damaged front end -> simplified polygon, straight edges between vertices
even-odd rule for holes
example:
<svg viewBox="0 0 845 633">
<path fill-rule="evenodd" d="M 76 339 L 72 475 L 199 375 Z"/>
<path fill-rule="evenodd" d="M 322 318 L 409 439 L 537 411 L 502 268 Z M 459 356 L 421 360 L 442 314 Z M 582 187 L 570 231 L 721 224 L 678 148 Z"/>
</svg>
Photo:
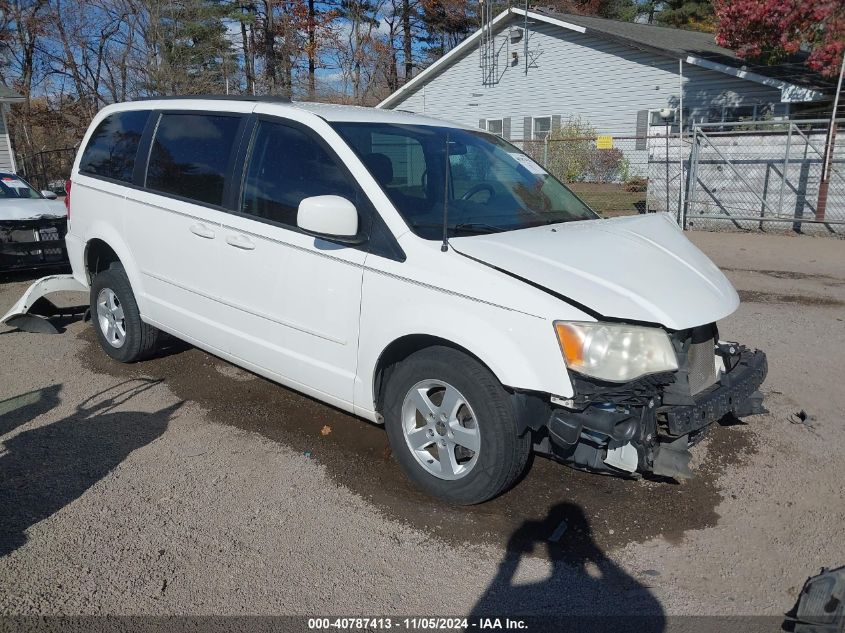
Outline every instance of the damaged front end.
<svg viewBox="0 0 845 633">
<path fill-rule="evenodd" d="M 0 220 L 0 272 L 50 267 L 57 267 L 69 264 L 64 240 L 67 229 L 67 217 L 44 217 L 35 219 L 17 220 Z"/>
<path fill-rule="evenodd" d="M 765 412 L 759 388 L 768 373 L 765 353 L 733 343 L 720 341 L 715 324 L 669 333 L 678 362 L 679 369 L 645 376 L 623 384 L 603 381 L 570 371 L 575 394 L 571 399 L 552 399 L 552 409 L 535 449 L 575 467 L 599 473 L 632 476 L 639 472 L 674 478 L 689 478 L 689 448 L 701 439 L 709 426 L 729 414 L 739 417 Z"/>
</svg>

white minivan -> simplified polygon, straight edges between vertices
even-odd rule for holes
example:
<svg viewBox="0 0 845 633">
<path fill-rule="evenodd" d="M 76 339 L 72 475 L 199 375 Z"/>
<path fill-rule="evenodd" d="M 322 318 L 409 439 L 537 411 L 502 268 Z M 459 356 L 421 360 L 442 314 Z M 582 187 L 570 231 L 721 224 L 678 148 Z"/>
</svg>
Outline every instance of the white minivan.
<svg viewBox="0 0 845 633">
<path fill-rule="evenodd" d="M 715 421 L 729 414 L 743 416 L 763 411 L 759 387 L 767 372 L 765 354 L 719 338 L 716 323 L 738 308 L 738 294 L 717 267 L 688 241 L 669 214 L 602 219 L 543 168 L 506 141 L 486 132 L 404 112 L 255 98 L 167 98 L 107 106 L 95 117 L 82 143 L 71 175 L 67 247 L 75 283 L 90 292 L 91 315 L 102 350 L 117 361 L 134 362 L 152 354 L 163 331 L 256 373 L 368 420 L 384 423 L 394 455 L 409 479 L 431 494 L 458 505 L 484 502 L 514 484 L 533 451 L 589 471 L 632 477 L 644 472 L 674 478 L 689 476 L 689 449 Z"/>
</svg>

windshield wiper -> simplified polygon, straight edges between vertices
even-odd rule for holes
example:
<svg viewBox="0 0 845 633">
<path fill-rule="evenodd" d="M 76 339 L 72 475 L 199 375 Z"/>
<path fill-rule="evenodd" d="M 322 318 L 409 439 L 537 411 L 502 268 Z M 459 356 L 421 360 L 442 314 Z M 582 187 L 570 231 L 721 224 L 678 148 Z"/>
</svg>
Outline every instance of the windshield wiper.
<svg viewBox="0 0 845 633">
<path fill-rule="evenodd" d="M 532 228 L 540 226 L 546 226 L 571 222 L 580 220 L 588 218 L 568 217 L 569 218 L 551 219 L 543 220 L 527 224 L 520 228 Z"/>
<path fill-rule="evenodd" d="M 450 225 L 446 228 L 450 231 L 477 233 L 494 233 L 509 230 L 505 228 L 483 223 L 458 223 L 454 225 Z M 410 225 L 414 228 L 441 228 L 443 224 L 429 223 L 414 223 Z"/>
<path fill-rule="evenodd" d="M 502 232 L 508 230 L 505 228 L 483 223 L 459 223 L 449 227 L 449 228 L 455 230 L 469 230 L 471 231 L 489 233 Z"/>
</svg>

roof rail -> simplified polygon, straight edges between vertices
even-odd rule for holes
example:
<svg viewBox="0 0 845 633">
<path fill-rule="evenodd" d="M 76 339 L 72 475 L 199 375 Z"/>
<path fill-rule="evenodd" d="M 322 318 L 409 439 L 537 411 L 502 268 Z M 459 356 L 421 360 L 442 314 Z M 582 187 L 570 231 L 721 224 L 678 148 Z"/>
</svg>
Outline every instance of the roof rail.
<svg viewBox="0 0 845 633">
<path fill-rule="evenodd" d="M 135 101 L 168 100 L 201 99 L 202 100 L 222 100 L 245 101 L 261 102 L 282 103 L 291 103 L 291 98 L 286 96 L 270 95 L 257 96 L 253 95 L 198 94 L 196 95 L 173 95 L 151 96 L 140 97 Z"/>
</svg>

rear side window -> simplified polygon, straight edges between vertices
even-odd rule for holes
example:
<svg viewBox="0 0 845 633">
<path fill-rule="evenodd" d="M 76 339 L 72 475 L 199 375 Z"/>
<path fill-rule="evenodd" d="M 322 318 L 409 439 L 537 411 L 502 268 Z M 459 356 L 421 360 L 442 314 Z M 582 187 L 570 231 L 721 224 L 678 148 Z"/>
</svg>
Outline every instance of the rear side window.
<svg viewBox="0 0 845 633">
<path fill-rule="evenodd" d="M 146 111 L 127 111 L 109 115 L 99 124 L 91 136 L 80 161 L 80 172 L 126 182 L 131 182 L 139 143 L 150 112 Z"/>
<path fill-rule="evenodd" d="M 337 195 L 355 201 L 355 188 L 343 168 L 313 136 L 297 128 L 283 124 L 261 121 L 257 129 L 248 159 L 241 204 L 241 212 L 295 228 L 299 203 L 306 197 L 322 195 Z"/>
<path fill-rule="evenodd" d="M 225 180 L 241 119 L 235 116 L 200 114 L 163 114 L 158 124 L 150 155 L 146 178 L 146 186 L 150 189 L 214 205 L 222 205 Z"/>
</svg>

